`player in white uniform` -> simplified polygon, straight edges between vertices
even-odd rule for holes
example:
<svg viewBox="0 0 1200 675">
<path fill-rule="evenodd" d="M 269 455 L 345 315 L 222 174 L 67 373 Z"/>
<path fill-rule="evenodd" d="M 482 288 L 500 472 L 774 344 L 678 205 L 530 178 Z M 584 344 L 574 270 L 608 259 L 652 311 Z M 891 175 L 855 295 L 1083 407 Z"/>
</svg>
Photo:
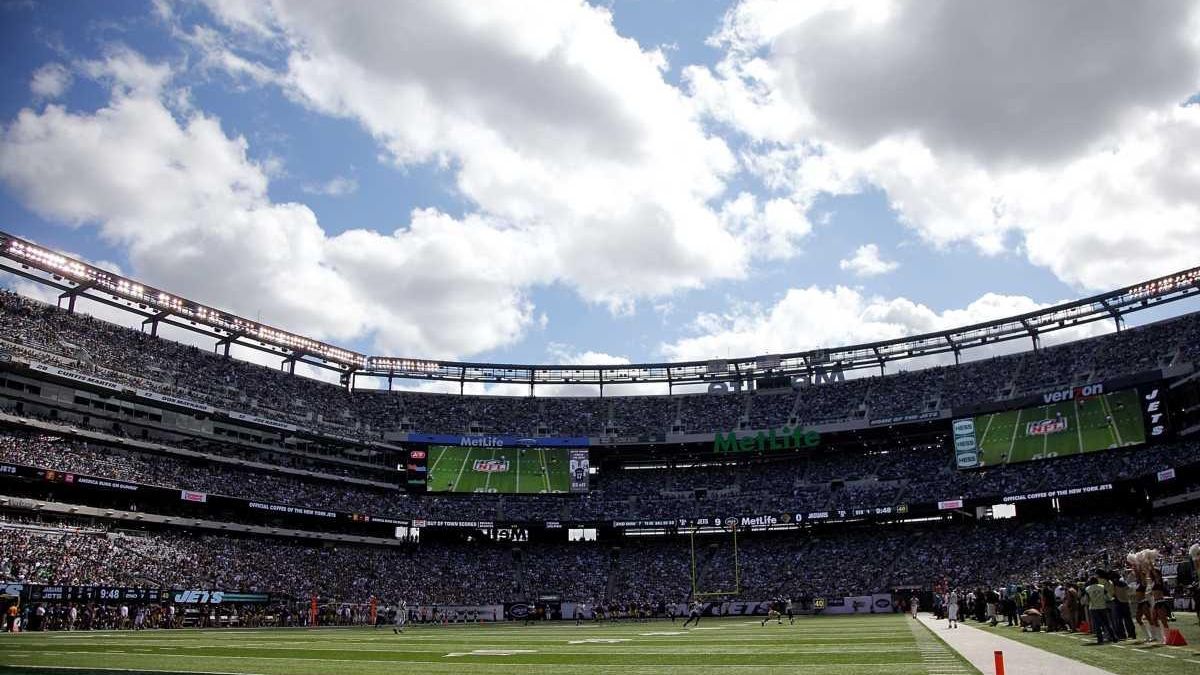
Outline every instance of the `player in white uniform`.
<svg viewBox="0 0 1200 675">
<path fill-rule="evenodd" d="M 398 634 L 403 633 L 404 627 L 406 625 L 408 616 L 408 610 L 406 602 L 402 600 L 396 609 L 396 613 L 394 619 L 394 626 L 393 630 L 394 634 Z"/>
<path fill-rule="evenodd" d="M 958 621 L 959 597 L 957 591 L 952 589 L 947 596 L 946 607 L 948 622 L 948 628 L 957 628 Z"/>
</svg>

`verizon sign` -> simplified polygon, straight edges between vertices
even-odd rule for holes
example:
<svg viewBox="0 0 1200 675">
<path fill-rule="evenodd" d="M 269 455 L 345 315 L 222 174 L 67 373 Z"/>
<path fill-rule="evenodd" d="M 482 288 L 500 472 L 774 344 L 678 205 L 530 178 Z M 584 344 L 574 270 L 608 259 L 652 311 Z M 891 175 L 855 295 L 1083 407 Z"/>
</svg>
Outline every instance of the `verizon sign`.
<svg viewBox="0 0 1200 675">
<path fill-rule="evenodd" d="M 1079 398 L 1081 399 L 1101 395 L 1105 392 L 1103 383 L 1096 383 L 1062 390 L 1044 393 L 1042 396 L 1043 403 L 1047 404 L 1067 401 Z"/>
</svg>

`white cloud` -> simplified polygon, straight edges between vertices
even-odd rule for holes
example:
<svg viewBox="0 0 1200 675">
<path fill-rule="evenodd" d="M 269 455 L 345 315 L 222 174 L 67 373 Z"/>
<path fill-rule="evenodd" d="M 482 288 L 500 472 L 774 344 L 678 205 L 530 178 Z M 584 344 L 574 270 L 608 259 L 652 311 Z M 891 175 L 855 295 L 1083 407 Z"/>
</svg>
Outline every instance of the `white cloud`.
<svg viewBox="0 0 1200 675">
<path fill-rule="evenodd" d="M 173 34 L 181 40 L 197 48 L 202 57 L 198 67 L 202 70 L 210 70 L 223 71 L 237 80 L 246 79 L 251 83 L 258 85 L 264 85 L 278 82 L 277 74 L 268 67 L 237 54 L 230 46 L 225 36 L 210 27 L 199 25 L 193 26 L 189 32 L 173 24 Z M 173 22 L 173 17 L 168 14 L 165 18 L 169 23 Z"/>
<path fill-rule="evenodd" d="M 213 13 L 227 26 L 285 45 L 286 70 L 276 78 L 295 101 L 324 114 L 352 119 L 375 138 L 396 165 L 431 163 L 451 169 L 459 191 L 484 214 L 507 223 L 513 232 L 536 232 L 549 266 L 547 276 L 575 288 L 583 298 L 625 313 L 637 299 L 662 296 L 682 288 L 699 288 L 710 280 L 742 277 L 753 257 L 788 257 L 808 231 L 803 201 L 772 200 L 740 223 L 709 204 L 719 204 L 736 161 L 724 142 L 704 130 L 692 100 L 664 81 L 665 55 L 615 33 L 609 11 L 580 2 L 468 2 L 464 0 L 424 4 L 350 3 L 333 12 L 321 2 L 277 2 L 247 16 L 241 7 L 214 3 Z"/>
<path fill-rule="evenodd" d="M 742 241 L 746 242 L 755 257 L 768 260 L 788 259 L 798 252 L 798 242 L 811 232 L 812 226 L 806 216 L 808 205 L 802 205 L 786 198 L 772 198 L 760 207 L 758 197 L 748 192 L 742 192 L 735 198 L 726 202 L 722 207 L 721 218 L 729 230 L 738 234 Z"/>
<path fill-rule="evenodd" d="M 938 311 L 903 297 L 868 296 L 857 290 L 843 286 L 828 289 L 811 286 L 790 290 L 772 306 L 749 305 L 735 306 L 723 313 L 706 313 L 698 315 L 690 327 L 694 335 L 661 345 L 661 351 L 669 360 L 696 360 L 784 353 L 865 343 L 949 329 L 1033 311 L 1049 306 L 1023 296 L 987 293 L 963 308 Z M 1073 332 L 1065 331 L 1049 334 L 1053 341 L 1069 336 L 1074 339 L 1109 331 L 1109 324 L 1101 322 Z M 996 352 L 994 350 L 972 350 L 966 359 Z M 1028 349 L 1029 342 L 1019 342 L 1019 349 Z"/>
<path fill-rule="evenodd" d="M 582 2 L 537 2 L 423 4 L 353 3 L 336 7 L 312 1 L 264 4 L 208 3 L 220 26 L 184 25 L 174 9 L 159 4 L 158 16 L 199 58 L 181 60 L 176 67 L 228 71 L 239 86 L 269 83 L 309 110 L 353 120 L 376 139 L 386 160 L 401 167 L 418 163 L 444 167 L 469 207 L 461 219 L 418 208 L 405 223 L 377 223 L 331 237 L 305 204 L 273 202 L 267 194 L 273 162 L 253 158 L 245 138 L 228 134 L 216 117 L 195 108 L 170 65 L 148 61 L 127 47 L 109 46 L 103 58 L 77 63 L 78 72 L 110 86 L 110 101 L 92 112 L 56 106 L 22 111 L 4 129 L 0 152 L 0 176 L 29 209 L 50 220 L 99 228 L 109 243 L 126 247 L 134 274 L 179 291 L 326 339 L 346 340 L 372 336 L 378 351 L 455 358 L 514 343 L 543 321 L 528 297 L 535 286 L 562 283 L 587 300 L 626 313 L 644 298 L 658 303 L 675 292 L 745 275 L 754 258 L 787 258 L 810 230 L 804 199 L 779 197 L 752 204 L 741 220 L 736 208 L 722 208 L 727 183 L 738 163 L 723 140 L 706 130 L 693 100 L 664 81 L 665 55 L 617 34 L 608 11 Z M 337 180 L 308 186 L 315 193 L 346 194 L 353 183 Z"/>
<path fill-rule="evenodd" d="M 28 207 L 44 217 L 79 225 L 97 224 L 108 241 L 126 247 L 134 274 L 150 282 L 253 317 L 261 311 L 265 321 L 320 338 L 342 341 L 373 334 L 382 351 L 440 357 L 473 353 L 516 341 L 532 320 L 532 309 L 521 288 L 539 279 L 540 261 L 534 241 L 480 216 L 457 221 L 434 211 L 415 211 L 407 228 L 386 235 L 362 230 L 328 237 L 306 205 L 270 201 L 265 168 L 248 158 L 245 139 L 226 137 L 217 119 L 195 111 L 177 117 L 167 108 L 169 67 L 146 63 L 135 54 L 122 50 L 86 69 L 113 84 L 110 104 L 92 113 L 72 113 L 55 104 L 40 112 L 22 110 L 0 135 L 0 176 Z"/>
<path fill-rule="evenodd" d="M 549 343 L 546 348 L 550 357 L 548 362 L 560 365 L 606 365 L 615 366 L 631 364 L 629 357 L 591 350 L 576 350 L 572 346 L 559 343 Z M 642 383 L 607 384 L 603 394 L 610 396 L 659 395 L 668 393 L 668 385 L 664 383 Z M 572 385 L 542 385 L 537 388 L 537 396 L 600 396 L 599 385 Z"/>
<path fill-rule="evenodd" d="M 687 68 L 685 79 L 709 115 L 743 132 L 753 141 L 743 163 L 770 188 L 791 193 L 794 200 L 808 204 L 818 194 L 848 194 L 881 187 L 901 220 L 936 247 L 966 241 L 988 255 L 1014 250 L 1074 286 L 1103 289 L 1187 267 L 1200 257 L 1200 146 L 1200 106 L 1179 106 L 1200 88 L 1200 5 L 1186 2 L 1145 3 L 1019 2 L 988 4 L 900 0 L 871 3 L 744 1 L 731 10 L 713 42 L 726 49 L 726 57 L 714 68 Z"/>
<path fill-rule="evenodd" d="M 327 181 L 320 183 L 306 183 L 302 188 L 305 193 L 338 197 L 354 194 L 358 189 L 358 182 L 354 177 L 336 176 Z"/>
<path fill-rule="evenodd" d="M 82 71 L 91 78 L 108 83 L 112 88 L 114 97 L 156 97 L 163 91 L 173 74 L 170 66 L 165 63 L 150 63 L 139 53 L 123 45 L 114 45 L 107 48 L 107 52 L 104 58 L 85 61 L 81 64 Z"/>
<path fill-rule="evenodd" d="M 39 68 L 33 73 L 30 84 L 30 88 L 33 94 L 39 98 L 48 100 L 55 99 L 63 95 L 69 88 L 73 79 L 69 70 L 60 63 L 48 63 Z"/>
<path fill-rule="evenodd" d="M 851 258 L 839 260 L 839 268 L 844 271 L 849 271 L 860 277 L 878 276 L 893 271 L 899 267 L 899 263 L 881 259 L 877 244 L 870 243 L 858 247 Z"/>
</svg>

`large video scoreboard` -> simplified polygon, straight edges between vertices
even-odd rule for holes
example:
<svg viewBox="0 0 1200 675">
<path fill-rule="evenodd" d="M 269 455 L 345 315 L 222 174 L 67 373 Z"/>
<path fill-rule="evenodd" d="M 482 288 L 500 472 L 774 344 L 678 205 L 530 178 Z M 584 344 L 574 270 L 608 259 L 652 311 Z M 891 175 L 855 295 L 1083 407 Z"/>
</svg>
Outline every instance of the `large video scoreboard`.
<svg viewBox="0 0 1200 675">
<path fill-rule="evenodd" d="M 587 492 L 590 469 L 587 449 L 546 447 L 507 447 L 495 448 L 436 445 L 427 447 L 427 470 L 426 490 L 430 492 L 472 492 L 527 494 Z"/>
<path fill-rule="evenodd" d="M 1138 445 L 1165 439 L 1168 431 L 1165 397 L 1166 388 L 1156 384 L 1106 393 L 1102 383 L 1042 394 L 1042 404 L 954 419 L 952 435 L 958 469 L 970 469 L 1062 457 Z"/>
</svg>

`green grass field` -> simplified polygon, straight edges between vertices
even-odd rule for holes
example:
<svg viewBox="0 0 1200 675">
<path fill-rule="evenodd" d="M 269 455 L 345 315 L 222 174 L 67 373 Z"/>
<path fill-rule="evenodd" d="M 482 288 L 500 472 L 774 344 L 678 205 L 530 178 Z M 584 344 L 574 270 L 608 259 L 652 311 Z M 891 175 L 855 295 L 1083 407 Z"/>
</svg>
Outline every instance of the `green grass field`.
<svg viewBox="0 0 1200 675">
<path fill-rule="evenodd" d="M 574 626 L 569 622 L 524 626 L 509 624 L 476 626 L 412 627 L 399 637 L 387 629 L 256 629 L 125 632 L 0 634 L 0 672 L 44 672 L 43 667 L 69 668 L 72 675 L 129 669 L 135 672 L 306 674 L 443 673 L 493 675 L 524 673 L 618 674 L 623 675 L 723 672 L 754 675 L 793 673 L 877 674 L 978 673 L 924 627 L 900 614 L 854 617 L 799 617 L 794 625 L 761 625 L 751 617 L 705 619 L 698 627 L 686 630 L 668 621 Z"/>
<path fill-rule="evenodd" d="M 1094 645 L 1094 637 L 1077 634 L 1061 633 L 1023 633 L 1018 630 L 1001 626 L 994 628 L 983 628 L 1006 637 L 1089 664 L 1118 675 L 1200 675 L 1200 631 L 1195 613 L 1177 612 L 1178 620 L 1170 625 L 1180 630 L 1189 644 L 1183 647 L 1174 647 L 1158 645 L 1145 646 L 1133 641 L 1123 642 L 1116 645 Z"/>
<path fill-rule="evenodd" d="M 974 421 L 978 442 L 980 466 L 992 466 L 1006 463 L 1046 459 L 1145 443 L 1144 428 L 1136 390 L 1106 394 L 1086 400 L 1073 400 L 1037 407 L 978 416 Z M 1066 429 L 1052 433 L 1028 434 L 1028 424 L 1043 420 L 1054 420 L 1059 414 L 1066 422 Z"/>
<path fill-rule="evenodd" d="M 427 489 L 431 492 L 468 492 L 531 493 L 570 492 L 569 450 L 560 448 L 474 448 L 455 446 L 431 446 L 428 453 L 428 470 Z"/>
</svg>

